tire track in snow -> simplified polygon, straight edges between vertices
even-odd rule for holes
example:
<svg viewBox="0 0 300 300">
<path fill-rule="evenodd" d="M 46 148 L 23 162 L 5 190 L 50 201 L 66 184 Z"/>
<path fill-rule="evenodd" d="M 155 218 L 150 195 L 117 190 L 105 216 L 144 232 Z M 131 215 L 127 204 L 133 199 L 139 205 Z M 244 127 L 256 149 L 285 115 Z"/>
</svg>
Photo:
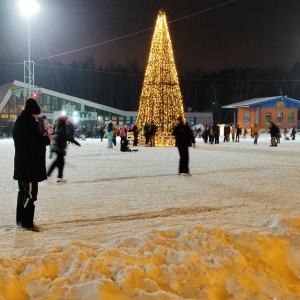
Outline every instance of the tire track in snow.
<svg viewBox="0 0 300 300">
<path fill-rule="evenodd" d="M 179 207 L 169 208 L 162 211 L 154 212 L 138 213 L 123 215 L 116 215 L 91 219 L 79 219 L 57 222 L 55 224 L 51 224 L 51 228 L 58 226 L 60 227 L 63 224 L 68 224 L 73 225 L 80 224 L 80 227 L 84 222 L 90 225 L 105 222 L 131 221 L 140 220 L 159 218 L 163 218 L 178 215 L 176 216 L 183 215 L 192 215 L 209 212 L 218 211 L 225 209 L 235 208 L 238 206 L 233 206 L 227 206 L 219 208 L 213 207 L 195 207 L 185 208 Z M 238 207 L 243 207 L 244 207 L 249 205 L 243 204 Z M 46 226 L 48 224 L 41 224 L 42 226 Z"/>
</svg>

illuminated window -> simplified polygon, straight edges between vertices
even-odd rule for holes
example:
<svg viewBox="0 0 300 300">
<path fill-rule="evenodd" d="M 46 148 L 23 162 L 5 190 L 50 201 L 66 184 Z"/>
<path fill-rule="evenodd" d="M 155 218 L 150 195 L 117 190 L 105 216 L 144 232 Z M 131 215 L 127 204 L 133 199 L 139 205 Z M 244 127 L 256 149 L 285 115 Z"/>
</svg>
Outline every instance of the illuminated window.
<svg viewBox="0 0 300 300">
<path fill-rule="evenodd" d="M 281 113 L 277 113 L 277 123 L 281 124 L 283 119 L 283 114 Z"/>
<path fill-rule="evenodd" d="M 293 124 L 294 122 L 294 113 L 289 113 L 288 116 L 288 122 L 289 124 Z"/>
<path fill-rule="evenodd" d="M 248 112 L 244 112 L 244 124 L 250 124 L 250 113 Z"/>
<path fill-rule="evenodd" d="M 271 113 L 266 113 L 265 116 L 265 122 L 266 124 L 270 124 L 271 120 Z"/>
</svg>

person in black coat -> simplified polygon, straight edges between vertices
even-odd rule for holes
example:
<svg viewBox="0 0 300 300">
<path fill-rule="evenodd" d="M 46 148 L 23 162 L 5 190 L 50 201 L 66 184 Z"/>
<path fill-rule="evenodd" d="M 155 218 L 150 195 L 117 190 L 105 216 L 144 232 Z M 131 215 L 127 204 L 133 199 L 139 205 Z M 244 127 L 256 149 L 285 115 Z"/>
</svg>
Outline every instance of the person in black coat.
<svg viewBox="0 0 300 300">
<path fill-rule="evenodd" d="M 75 128 L 74 124 L 69 121 L 71 120 L 68 120 L 67 123 L 67 133 L 70 138 L 74 138 L 75 132 Z"/>
<path fill-rule="evenodd" d="M 189 170 L 189 155 L 188 148 L 191 144 L 195 149 L 195 139 L 193 133 L 193 132 L 190 127 L 190 126 L 184 124 L 182 116 L 177 117 L 177 124 L 174 128 L 172 133 L 175 137 L 176 144 L 175 145 L 178 149 L 180 157 L 179 164 L 179 175 L 181 174 L 190 175 Z"/>
<path fill-rule="evenodd" d="M 153 120 L 150 125 L 149 134 L 150 147 L 155 147 L 155 136 L 158 129 L 158 127 L 154 124 Z"/>
<path fill-rule="evenodd" d="M 278 132 L 278 127 L 272 122 L 270 123 L 269 132 L 271 136 L 271 143 L 270 147 L 277 147 L 276 139 Z"/>
<path fill-rule="evenodd" d="M 145 142 L 145 146 L 148 146 L 149 145 L 150 133 L 150 124 L 148 123 L 147 122 L 144 126 L 144 130 Z"/>
<path fill-rule="evenodd" d="M 69 136 L 67 132 L 67 117 L 62 116 L 58 120 L 52 146 L 52 152 L 56 153 L 56 158 L 51 165 L 47 174 L 49 178 L 56 167 L 58 168 L 58 177 L 57 182 L 60 183 L 64 183 L 68 182 L 63 178 L 63 173 L 65 162 L 64 155 L 65 157 L 66 153 L 67 142 L 71 142 L 73 144 L 80 146 L 80 145 L 74 138 Z"/>
<path fill-rule="evenodd" d="M 132 128 L 132 131 L 134 135 L 134 141 L 133 146 L 137 146 L 138 144 L 138 137 L 139 131 L 137 126 L 136 125 L 135 123 Z"/>
<path fill-rule="evenodd" d="M 14 169 L 14 174 L 13 178 L 18 181 L 18 185 L 19 189 L 18 193 L 16 215 L 16 223 L 26 229 L 33 230 L 37 230 L 37 227 L 33 224 L 35 207 L 34 203 L 37 199 L 38 191 L 38 182 L 44 181 L 47 178 L 45 162 L 46 146 L 49 145 L 52 138 L 51 134 L 42 136 L 37 120 L 40 113 L 40 108 L 35 99 L 29 98 L 26 102 L 25 108 L 15 122 L 13 129 L 13 136 L 15 148 Z"/>
<path fill-rule="evenodd" d="M 296 131 L 296 127 L 294 125 L 291 132 L 292 141 L 293 140 L 295 140 Z"/>
</svg>

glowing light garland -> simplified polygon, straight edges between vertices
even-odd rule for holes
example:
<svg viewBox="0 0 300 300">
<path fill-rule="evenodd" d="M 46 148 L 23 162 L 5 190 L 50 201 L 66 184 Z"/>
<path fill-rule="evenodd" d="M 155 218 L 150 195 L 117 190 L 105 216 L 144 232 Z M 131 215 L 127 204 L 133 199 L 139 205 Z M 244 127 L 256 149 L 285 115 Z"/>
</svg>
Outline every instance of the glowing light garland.
<svg viewBox="0 0 300 300">
<path fill-rule="evenodd" d="M 184 117 L 183 103 L 179 83 L 169 31 L 168 29 L 166 15 L 164 11 L 159 11 L 151 44 L 151 47 L 142 90 L 136 124 L 141 130 L 147 122 L 153 121 L 158 128 L 158 133 L 163 134 L 171 134 L 176 118 L 180 115 Z"/>
</svg>

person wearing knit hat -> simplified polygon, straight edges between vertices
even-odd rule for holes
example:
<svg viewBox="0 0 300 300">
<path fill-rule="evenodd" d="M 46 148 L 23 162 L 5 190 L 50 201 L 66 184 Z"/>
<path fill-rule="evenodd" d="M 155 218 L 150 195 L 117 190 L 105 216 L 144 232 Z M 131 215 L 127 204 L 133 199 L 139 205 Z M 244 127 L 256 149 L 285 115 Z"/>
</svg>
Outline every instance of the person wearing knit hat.
<svg viewBox="0 0 300 300">
<path fill-rule="evenodd" d="M 26 102 L 24 110 L 26 112 L 33 115 L 39 115 L 41 111 L 40 106 L 38 105 L 36 100 L 32 98 L 29 98 Z"/>
<path fill-rule="evenodd" d="M 33 223 L 35 208 L 34 202 L 37 200 L 38 188 L 38 183 L 47 179 L 46 168 L 45 163 L 46 145 L 49 145 L 52 138 L 51 134 L 43 136 L 40 131 L 37 120 L 40 113 L 40 108 L 35 99 L 30 98 L 26 102 L 24 109 L 14 124 L 13 131 L 13 136 L 15 148 L 14 169 L 14 173 L 13 178 L 18 181 L 18 185 L 19 189 L 17 198 L 16 219 L 17 225 L 20 225 L 22 228 L 35 231 L 38 229 Z"/>
<path fill-rule="evenodd" d="M 189 156 L 188 147 L 192 145 L 194 149 L 195 147 L 195 138 L 191 129 L 189 125 L 183 124 L 184 120 L 182 116 L 178 116 L 177 119 L 177 124 L 174 128 L 172 134 L 175 138 L 176 143 L 175 145 L 178 149 L 180 158 L 179 163 L 179 175 L 181 174 L 186 175 L 190 175 L 189 168 Z"/>
</svg>

